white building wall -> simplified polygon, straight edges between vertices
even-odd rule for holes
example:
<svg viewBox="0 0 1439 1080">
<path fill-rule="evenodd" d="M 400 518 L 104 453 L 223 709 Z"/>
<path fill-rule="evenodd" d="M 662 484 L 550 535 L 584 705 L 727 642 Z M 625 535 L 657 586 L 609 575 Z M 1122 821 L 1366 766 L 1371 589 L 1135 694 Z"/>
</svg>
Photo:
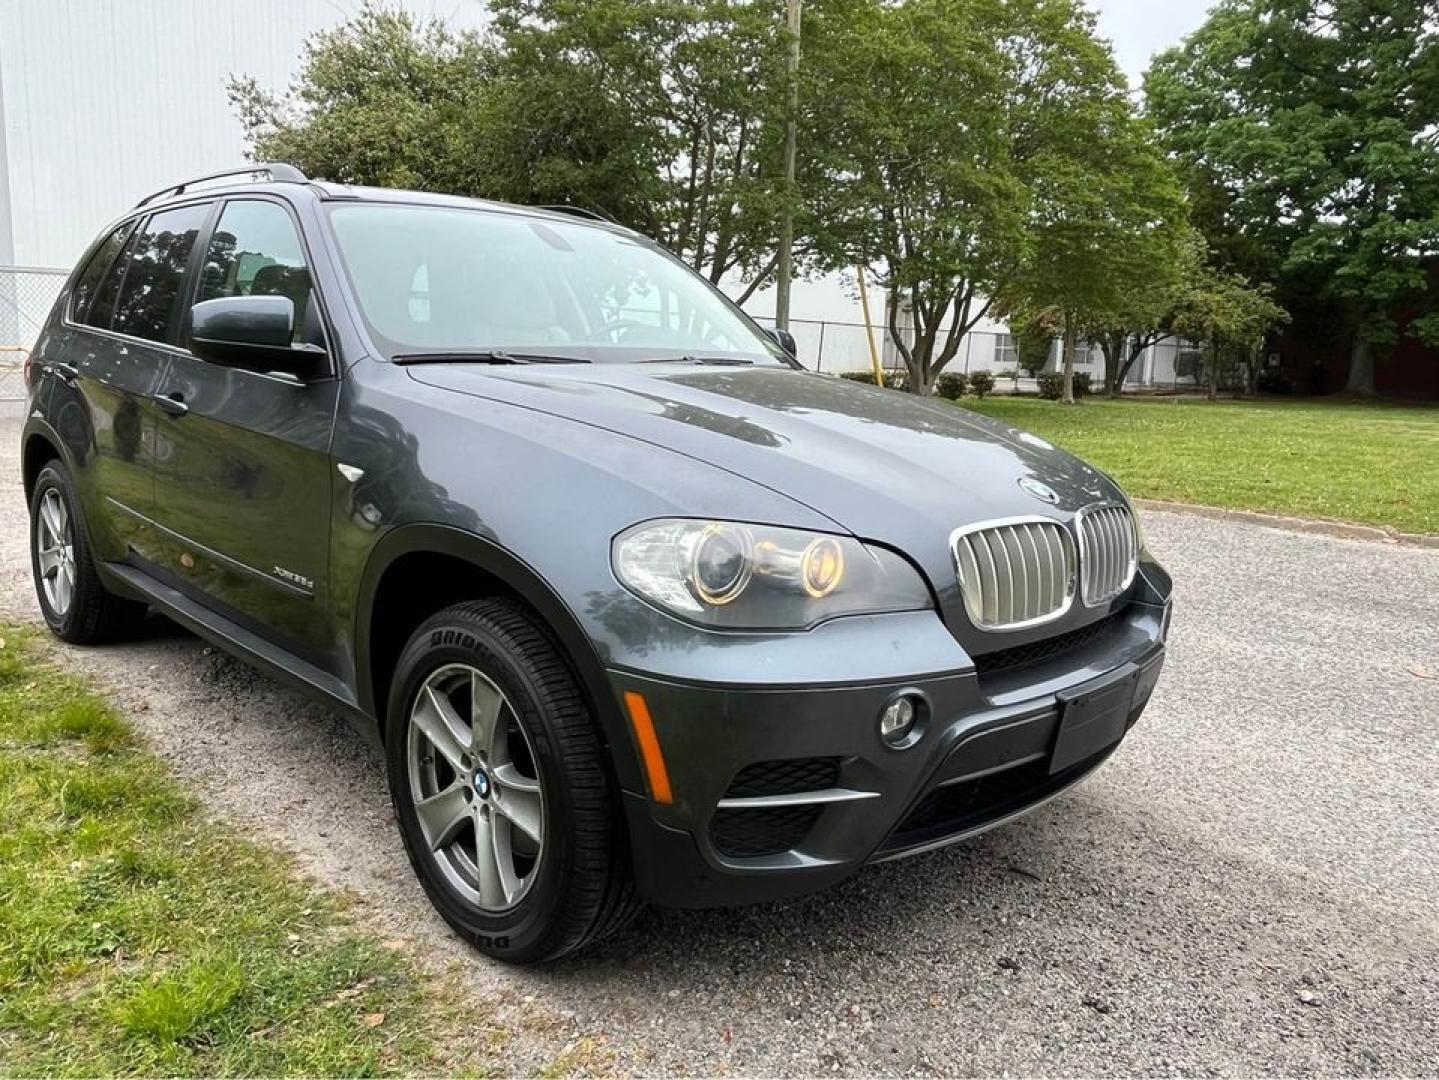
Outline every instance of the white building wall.
<svg viewBox="0 0 1439 1080">
<path fill-rule="evenodd" d="M 871 362 L 856 274 L 851 270 L 794 281 L 791 294 L 791 328 L 802 362 L 828 372 L 869 371 Z M 985 317 L 966 335 L 949 370 L 998 370 L 1000 366 L 995 359 L 997 339 L 1008 333 L 1006 325 Z M 886 319 L 887 291 L 876 286 L 872 274 L 869 279 L 869 303 L 875 344 L 885 367 L 899 367 L 903 364 L 890 339 Z M 773 286 L 756 291 L 743 305 L 744 309 L 764 325 L 774 325 L 775 293 Z M 744 282 L 724 282 L 724 289 L 732 298 L 742 294 Z"/>
<path fill-rule="evenodd" d="M 70 266 L 103 226 L 149 192 L 187 177 L 244 164 L 242 131 L 224 89 L 230 75 L 255 75 L 267 88 L 284 89 L 298 69 L 304 40 L 315 31 L 340 24 L 360 10 L 359 0 L 0 0 L 0 251 L 0 264 Z M 403 0 L 399 5 L 420 15 L 437 15 L 457 29 L 483 25 L 483 0 Z"/>
</svg>

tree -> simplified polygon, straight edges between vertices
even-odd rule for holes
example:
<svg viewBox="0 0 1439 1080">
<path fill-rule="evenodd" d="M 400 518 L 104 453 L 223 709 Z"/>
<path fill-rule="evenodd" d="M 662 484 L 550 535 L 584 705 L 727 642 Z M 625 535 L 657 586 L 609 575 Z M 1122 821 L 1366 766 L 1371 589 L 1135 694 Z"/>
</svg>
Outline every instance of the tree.
<svg viewBox="0 0 1439 1080">
<path fill-rule="evenodd" d="M 494 0 L 489 34 L 453 34 L 437 21 L 417 21 L 403 12 L 366 6 L 351 22 L 308 41 L 299 78 L 289 94 L 275 95 L 248 78 L 232 80 L 230 90 L 255 157 L 292 161 L 309 173 L 341 181 L 411 187 L 535 204 L 569 204 L 595 210 L 664 243 L 715 284 L 731 272 L 745 272 L 751 292 L 773 273 L 778 215 L 787 201 L 798 202 L 779 174 L 780 129 L 784 116 L 783 20 L 780 0 L 703 0 L 693 3 L 640 0 Z M 800 213 L 799 232 L 813 236 L 812 221 Z"/>
<path fill-rule="evenodd" d="M 1182 230 L 1172 250 L 1175 258 L 1169 258 L 1170 250 L 1164 251 L 1162 260 L 1153 264 L 1154 276 L 1135 283 L 1133 289 L 1124 295 L 1113 310 L 1099 314 L 1090 320 L 1090 336 L 1101 348 L 1105 365 L 1105 391 L 1110 398 L 1117 398 L 1135 362 L 1149 349 L 1175 335 L 1174 324 L 1176 310 L 1187 290 L 1204 270 L 1208 258 L 1202 238 L 1187 227 Z"/>
<path fill-rule="evenodd" d="M 886 310 L 888 334 L 908 369 L 910 392 L 926 395 L 957 352 L 963 336 L 983 317 L 986 293 L 1023 242 L 1024 188 L 1010 161 L 1003 114 L 1012 73 L 998 45 L 1002 10 L 993 0 L 913 0 L 893 6 L 878 0 L 847 0 L 806 16 L 803 96 L 832 188 L 823 212 L 829 226 L 825 253 L 830 266 L 868 265 L 891 298 Z M 900 328 L 906 314 L 912 323 L 913 341 Z"/>
<path fill-rule="evenodd" d="M 1216 400 L 1221 364 L 1226 351 L 1243 359 L 1252 374 L 1256 365 L 1256 358 L 1266 335 L 1277 326 L 1288 321 L 1289 315 L 1274 302 L 1269 285 L 1253 285 L 1238 275 L 1206 266 L 1188 283 L 1174 314 L 1175 331 L 1207 349 L 1206 378 L 1209 400 Z"/>
<path fill-rule="evenodd" d="M 1091 99 L 1124 100 L 1109 48 L 1095 37 L 1092 15 L 1072 0 L 830 0 L 815 17 L 806 16 L 807 99 L 829 184 L 819 205 L 829 233 L 823 238 L 831 265 L 871 265 L 890 295 L 888 332 L 908 371 L 911 391 L 924 395 L 955 356 L 964 335 L 984 317 L 993 298 L 1003 297 L 1032 252 L 1035 214 L 1065 157 L 1058 147 L 1080 139 L 1072 125 Z M 900 323 L 905 316 L 911 322 L 912 341 Z"/>
<path fill-rule="evenodd" d="M 495 30 L 507 60 L 506 98 L 519 135 L 504 158 L 520 181 L 530 168 L 524 146 L 546 138 L 556 112 L 564 113 L 578 93 L 606 103 L 628 123 L 633 156 L 644 174 L 643 195 L 628 222 L 674 251 L 715 284 L 731 273 L 743 273 L 748 283 L 741 301 L 768 281 L 775 269 L 780 215 L 787 202 L 799 212 L 800 260 L 805 257 L 816 224 L 783 179 L 781 150 L 787 106 L 785 56 L 789 41 L 782 0 L 589 0 L 495 0 Z M 805 188 L 814 183 L 807 153 L 798 162 Z M 800 147 L 812 144 L 802 131 Z"/>
<path fill-rule="evenodd" d="M 1145 337 L 1158 333 L 1172 298 L 1183 249 L 1184 202 L 1175 177 L 1158 151 L 1145 124 L 1135 117 L 1121 92 L 1112 85 L 1072 105 L 1060 136 L 1037 164 L 1029 257 L 1007 287 L 1023 308 L 1053 311 L 1062 334 L 1062 402 L 1073 404 L 1074 353 L 1080 336 L 1108 340 L 1113 359 L 1107 354 L 1107 382 L 1114 393 L 1122 376 L 1117 362 L 1121 345 L 1136 329 Z"/>
<path fill-rule="evenodd" d="M 497 68 L 494 50 L 474 34 L 455 35 L 437 21 L 419 22 L 402 12 L 366 7 L 350 22 L 307 40 L 299 76 L 291 92 L 280 96 L 261 87 L 253 77 L 232 77 L 228 89 L 254 159 L 292 162 L 308 174 L 340 182 L 476 193 L 488 185 L 477 117 L 488 110 L 487 90 Z"/>
<path fill-rule="evenodd" d="M 1439 255 L 1439 78 L 1439 3 L 1434 0 L 1224 0 L 1185 45 L 1159 56 L 1145 80 L 1147 110 L 1181 166 L 1195 203 L 1197 220 L 1225 268 L 1275 284 L 1287 307 L 1295 310 L 1310 294 L 1340 313 L 1351 354 L 1348 390 L 1360 394 L 1374 393 L 1374 353 L 1398 341 L 1397 311 L 1407 304 L 1433 308 L 1426 267 Z M 1429 344 L 1439 344 L 1439 317 L 1428 315 L 1411 322 L 1410 332 Z"/>
<path fill-rule="evenodd" d="M 1015 341 L 1017 366 L 1031 378 L 1036 378 L 1048 363 L 1057 331 L 1051 321 L 1038 316 L 1010 319 L 1011 326 L 1015 331 Z"/>
</svg>

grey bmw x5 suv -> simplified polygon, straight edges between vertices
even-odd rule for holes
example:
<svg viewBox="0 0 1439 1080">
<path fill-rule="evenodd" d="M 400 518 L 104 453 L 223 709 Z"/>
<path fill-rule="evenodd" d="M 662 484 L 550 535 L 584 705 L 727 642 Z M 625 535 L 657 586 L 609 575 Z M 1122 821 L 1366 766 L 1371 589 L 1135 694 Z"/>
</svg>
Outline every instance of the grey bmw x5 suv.
<svg viewBox="0 0 1439 1080">
<path fill-rule="evenodd" d="M 447 922 L 487 954 L 517 963 L 561 955 L 621 926 L 640 904 L 727 905 L 794 896 L 835 883 L 867 864 L 948 844 L 1026 812 L 1085 776 L 1112 752 L 1145 707 L 1162 663 L 1172 590 L 1122 493 L 1105 475 L 1035 437 L 955 408 L 802 370 L 785 335 L 769 335 L 663 249 L 624 228 L 562 212 L 316 182 L 278 164 L 188 181 L 151 196 L 101 234 L 67 281 L 31 358 L 23 456 L 37 597 L 50 628 L 69 642 L 99 642 L 150 607 L 347 712 L 382 740 L 399 832 L 421 882 Z"/>
</svg>

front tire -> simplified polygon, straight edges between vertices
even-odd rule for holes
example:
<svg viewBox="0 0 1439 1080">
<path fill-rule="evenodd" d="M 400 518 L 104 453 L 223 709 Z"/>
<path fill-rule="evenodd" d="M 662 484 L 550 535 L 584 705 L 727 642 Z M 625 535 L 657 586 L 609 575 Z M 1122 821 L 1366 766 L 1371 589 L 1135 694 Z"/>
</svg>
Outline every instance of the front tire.
<svg viewBox="0 0 1439 1080">
<path fill-rule="evenodd" d="M 638 909 L 614 789 L 596 728 L 576 681 L 551 640 L 526 609 L 510 601 L 494 599 L 455 605 L 430 618 L 413 635 L 398 660 L 387 711 L 386 752 L 391 796 L 409 858 L 432 903 L 451 926 L 485 954 L 519 964 L 558 957 L 621 927 Z"/>
<path fill-rule="evenodd" d="M 145 606 L 108 592 L 100 579 L 76 493 L 67 471 L 57 460 L 42 467 L 33 488 L 30 507 L 30 542 L 32 571 L 42 615 L 52 632 L 63 640 L 77 644 L 92 644 L 111 640 L 135 624 L 144 614 Z"/>
</svg>

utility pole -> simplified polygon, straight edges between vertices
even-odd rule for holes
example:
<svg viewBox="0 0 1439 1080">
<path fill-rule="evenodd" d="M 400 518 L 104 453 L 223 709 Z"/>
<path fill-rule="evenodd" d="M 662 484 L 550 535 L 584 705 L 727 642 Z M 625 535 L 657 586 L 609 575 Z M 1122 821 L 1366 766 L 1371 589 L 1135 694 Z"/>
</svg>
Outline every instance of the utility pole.
<svg viewBox="0 0 1439 1080">
<path fill-rule="evenodd" d="M 789 330 L 794 230 L 792 203 L 796 169 L 797 114 L 799 101 L 798 76 L 800 62 L 801 0 L 787 0 L 787 17 L 790 40 L 790 51 L 787 64 L 788 82 L 784 152 L 785 202 L 780 224 L 776 293 L 776 326 L 783 330 Z"/>
<path fill-rule="evenodd" d="M 881 387 L 885 385 L 882 365 L 879 352 L 876 346 L 871 316 L 864 264 L 860 263 L 856 268 L 866 335 L 872 367 L 875 385 Z"/>
</svg>

